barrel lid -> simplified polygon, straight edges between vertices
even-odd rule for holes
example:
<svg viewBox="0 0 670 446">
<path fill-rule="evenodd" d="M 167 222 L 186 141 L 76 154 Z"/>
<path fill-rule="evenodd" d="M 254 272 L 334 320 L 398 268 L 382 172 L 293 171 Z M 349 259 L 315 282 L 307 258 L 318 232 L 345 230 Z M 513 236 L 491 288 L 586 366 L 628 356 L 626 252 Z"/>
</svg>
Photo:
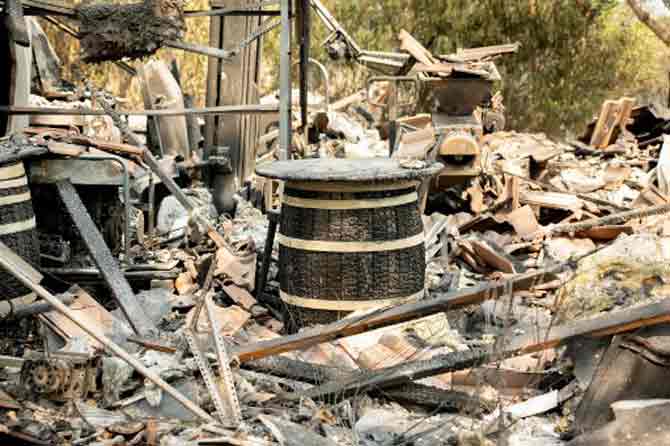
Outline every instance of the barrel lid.
<svg viewBox="0 0 670 446">
<path fill-rule="evenodd" d="M 305 181 L 316 181 L 327 182 L 331 181 L 346 182 L 371 182 L 405 180 L 419 180 L 433 175 L 440 171 L 443 167 L 441 163 L 412 160 L 400 160 L 385 158 L 374 158 L 370 159 L 312 159 L 268 162 L 257 166 L 256 173 L 261 176 L 282 180 Z"/>
</svg>

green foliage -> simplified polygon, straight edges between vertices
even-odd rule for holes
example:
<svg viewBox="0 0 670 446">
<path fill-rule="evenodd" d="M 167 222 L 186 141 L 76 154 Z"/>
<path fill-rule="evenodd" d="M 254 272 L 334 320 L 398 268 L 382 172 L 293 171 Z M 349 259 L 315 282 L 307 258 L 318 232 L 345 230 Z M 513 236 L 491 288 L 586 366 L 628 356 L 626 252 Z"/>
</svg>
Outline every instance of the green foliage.
<svg viewBox="0 0 670 446">
<path fill-rule="evenodd" d="M 571 130 L 588 120 L 606 97 L 624 93 L 635 94 L 655 81 L 666 82 L 655 52 L 665 51 L 652 34 L 634 19 L 628 9 L 611 0 L 592 2 L 586 7 L 573 0 L 454 0 L 446 2 L 440 14 L 423 14 L 418 19 L 415 34 L 423 41 L 436 40 L 435 51 L 442 52 L 452 51 L 458 47 L 479 46 L 518 41 L 522 45 L 518 54 L 501 58 L 499 65 L 504 79 L 501 86 L 508 111 L 508 121 L 513 128 L 539 130 L 557 134 Z M 416 0 L 424 11 L 432 3 L 427 0 Z"/>
<path fill-rule="evenodd" d="M 403 27 L 437 54 L 453 52 L 457 49 L 520 41 L 522 47 L 517 54 L 503 57 L 497 61 L 503 80 L 500 86 L 504 96 L 509 126 L 519 130 L 531 130 L 557 134 L 573 131 L 578 132 L 597 110 L 604 99 L 625 94 L 639 97 L 644 100 L 660 97 L 666 87 L 667 72 L 666 61 L 668 50 L 617 0 L 400 0 L 344 2 L 328 0 L 324 3 L 363 48 L 388 51 L 397 46 L 396 34 Z M 333 77 L 331 89 L 341 96 L 361 88 L 370 72 L 359 67 L 337 65 L 331 62 L 329 67 Z M 315 17 L 312 48 L 315 57 L 322 61 L 328 60 L 320 45 L 328 34 Z M 267 50 L 276 54 L 276 39 L 269 39 Z"/>
</svg>

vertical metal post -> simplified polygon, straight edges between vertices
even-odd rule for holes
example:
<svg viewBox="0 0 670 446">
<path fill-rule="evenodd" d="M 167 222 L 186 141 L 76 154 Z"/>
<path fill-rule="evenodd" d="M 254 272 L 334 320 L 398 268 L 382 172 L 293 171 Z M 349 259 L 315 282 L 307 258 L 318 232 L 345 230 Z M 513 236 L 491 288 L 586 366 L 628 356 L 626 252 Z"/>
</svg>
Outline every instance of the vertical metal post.
<svg viewBox="0 0 670 446">
<path fill-rule="evenodd" d="M 150 172 L 150 179 L 148 195 L 148 230 L 150 245 L 154 247 L 153 243 L 155 238 L 155 225 L 156 221 L 155 199 L 156 185 L 154 180 L 154 176 L 153 172 Z"/>
<path fill-rule="evenodd" d="M 291 146 L 292 118 L 291 109 L 292 97 L 291 74 L 291 8 L 292 0 L 281 0 L 281 30 L 280 53 L 280 137 L 279 160 L 288 160 L 290 156 Z"/>
<path fill-rule="evenodd" d="M 309 89 L 308 82 L 308 78 L 309 74 L 308 65 L 310 58 L 310 15 L 311 11 L 310 4 L 310 0 L 297 0 L 297 22 L 299 23 L 300 37 L 300 93 L 301 123 L 306 136 L 307 134 L 308 122 L 308 93 Z M 309 143 L 306 138 L 305 143 Z"/>
</svg>

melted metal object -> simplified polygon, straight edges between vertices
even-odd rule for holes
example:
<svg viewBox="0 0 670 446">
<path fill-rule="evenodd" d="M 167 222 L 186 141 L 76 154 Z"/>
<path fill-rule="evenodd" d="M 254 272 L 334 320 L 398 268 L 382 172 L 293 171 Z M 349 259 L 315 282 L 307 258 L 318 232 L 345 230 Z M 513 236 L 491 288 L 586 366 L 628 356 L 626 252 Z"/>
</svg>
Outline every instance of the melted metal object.
<svg viewBox="0 0 670 446">
<path fill-rule="evenodd" d="M 57 354 L 59 355 L 50 357 L 40 356 L 25 360 L 21 372 L 21 384 L 27 389 L 37 394 L 44 395 L 53 400 L 60 401 L 77 400 L 85 398 L 97 390 L 96 379 L 100 365 L 99 358 L 71 354 L 73 355 Z"/>
</svg>

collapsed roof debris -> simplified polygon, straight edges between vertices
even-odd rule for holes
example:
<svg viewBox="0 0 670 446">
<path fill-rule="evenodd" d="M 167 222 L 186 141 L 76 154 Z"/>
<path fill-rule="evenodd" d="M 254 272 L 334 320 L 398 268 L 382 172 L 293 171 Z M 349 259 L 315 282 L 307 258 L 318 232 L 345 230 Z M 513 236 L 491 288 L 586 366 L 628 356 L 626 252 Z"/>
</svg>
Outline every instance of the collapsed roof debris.
<svg viewBox="0 0 670 446">
<path fill-rule="evenodd" d="M 559 142 L 544 135 L 505 130 L 504 98 L 495 88 L 502 77 L 494 62 L 519 50 L 517 42 L 435 55 L 405 29 L 398 33 L 399 52 L 363 50 L 319 0 L 297 1 L 295 18 L 288 14 L 288 0 L 246 3 L 185 12 L 180 1 L 70 7 L 54 2 L 6 1 L 11 42 L 9 101 L 0 110 L 0 312 L 0 436 L 31 444 L 114 445 L 432 445 L 622 444 L 615 432 L 662 442 L 668 390 L 656 384 L 668 376 L 667 325 L 670 315 L 666 266 L 670 251 L 667 117 L 652 105 L 636 105 L 633 98 L 608 100 L 583 137 Z M 145 110 L 128 111 L 121 99 L 88 83 L 76 86 L 61 78 L 58 59 L 36 20 L 23 14 L 45 15 L 82 41 L 83 61 L 113 60 L 139 77 Z M 344 96 L 328 87 L 325 98 L 309 91 L 305 65 L 322 66 L 309 56 L 309 16 L 311 9 L 332 33 L 325 43 L 329 57 L 357 62 L 375 72 L 356 94 Z M 205 108 L 197 108 L 181 88 L 178 68 L 157 60 L 131 65 L 125 60 L 151 54 L 164 44 L 221 59 L 234 89 L 221 88 L 221 72 L 211 71 Z M 259 73 L 257 38 L 282 23 L 282 55 L 290 51 L 290 18 L 300 21 L 300 89 L 291 90 L 290 59 L 282 57 L 280 91 L 261 98 L 250 80 Z M 214 32 L 210 47 L 180 41 L 188 17 L 211 16 L 218 29 L 243 15 L 269 16 L 235 38 Z M 141 34 L 134 27 L 151 15 Z"/>
</svg>

